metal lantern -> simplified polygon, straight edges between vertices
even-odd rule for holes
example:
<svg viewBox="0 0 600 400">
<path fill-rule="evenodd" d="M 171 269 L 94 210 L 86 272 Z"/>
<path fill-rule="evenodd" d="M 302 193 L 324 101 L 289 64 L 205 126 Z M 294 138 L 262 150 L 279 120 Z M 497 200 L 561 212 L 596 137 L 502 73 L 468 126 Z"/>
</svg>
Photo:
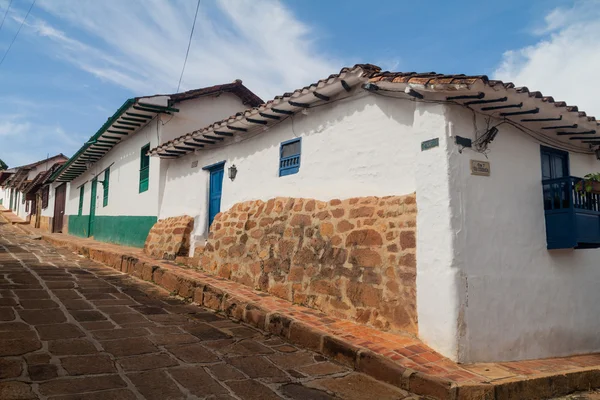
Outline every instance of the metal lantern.
<svg viewBox="0 0 600 400">
<path fill-rule="evenodd" d="M 235 163 L 228 168 L 228 176 L 231 181 L 233 181 L 235 178 L 237 174 L 237 169 L 235 165 Z"/>
</svg>

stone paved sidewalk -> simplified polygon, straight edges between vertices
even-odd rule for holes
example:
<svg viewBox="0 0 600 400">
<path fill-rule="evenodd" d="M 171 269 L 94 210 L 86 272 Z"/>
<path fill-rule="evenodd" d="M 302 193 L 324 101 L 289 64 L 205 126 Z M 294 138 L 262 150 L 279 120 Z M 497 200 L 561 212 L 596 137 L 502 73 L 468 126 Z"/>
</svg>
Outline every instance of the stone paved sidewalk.
<svg viewBox="0 0 600 400">
<path fill-rule="evenodd" d="M 262 399 L 425 399 L 352 371 L 323 357 L 260 331 L 250 326 L 232 321 L 200 307 L 185 304 L 154 285 L 131 277 L 63 249 L 57 249 L 40 240 L 33 240 L 8 224 L 0 222 L 0 399 L 107 399 Z"/>
</svg>

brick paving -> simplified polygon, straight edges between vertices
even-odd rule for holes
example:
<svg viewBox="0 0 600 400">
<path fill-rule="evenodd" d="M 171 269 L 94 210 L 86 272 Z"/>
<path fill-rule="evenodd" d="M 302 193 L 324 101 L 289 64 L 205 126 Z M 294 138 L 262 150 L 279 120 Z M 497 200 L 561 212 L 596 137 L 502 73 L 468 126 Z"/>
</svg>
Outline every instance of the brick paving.
<svg viewBox="0 0 600 400">
<path fill-rule="evenodd" d="M 233 321 L 202 307 L 186 304 L 155 285 L 136 279 L 64 249 L 58 249 L 40 240 L 34 240 L 8 224 L 0 222 L 0 399 L 52 399 L 57 400 L 92 399 L 265 399 L 425 399 L 353 371 L 322 356 L 242 323 Z"/>
</svg>

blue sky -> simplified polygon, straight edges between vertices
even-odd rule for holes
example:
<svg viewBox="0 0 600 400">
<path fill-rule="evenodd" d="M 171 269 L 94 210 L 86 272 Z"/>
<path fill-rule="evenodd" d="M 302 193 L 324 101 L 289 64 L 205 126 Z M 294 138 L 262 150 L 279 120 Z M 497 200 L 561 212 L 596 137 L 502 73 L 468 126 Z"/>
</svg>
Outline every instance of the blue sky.
<svg viewBox="0 0 600 400">
<path fill-rule="evenodd" d="M 306 85 L 337 71 L 343 66 L 367 61 L 389 70 L 450 73 L 483 74 L 527 86 L 579 106 L 590 114 L 600 115 L 600 101 L 595 98 L 600 85 L 596 77 L 600 64 L 600 0 L 534 0 L 458 1 L 436 0 L 426 2 L 397 0 L 370 2 L 359 1 L 287 0 L 202 0 L 197 25 L 181 90 L 228 82 L 238 78 L 264 99 Z M 196 4 L 195 0 L 38 0 L 0 69 L 0 158 L 12 166 L 28 163 L 60 152 L 71 156 L 126 99 L 134 96 L 175 92 Z M 13 0 L 0 34 L 0 56 L 6 51 L 32 0 Z M 0 0 L 0 19 L 4 14 L 11 0 Z M 590 79 L 576 80 L 590 74 Z"/>
</svg>

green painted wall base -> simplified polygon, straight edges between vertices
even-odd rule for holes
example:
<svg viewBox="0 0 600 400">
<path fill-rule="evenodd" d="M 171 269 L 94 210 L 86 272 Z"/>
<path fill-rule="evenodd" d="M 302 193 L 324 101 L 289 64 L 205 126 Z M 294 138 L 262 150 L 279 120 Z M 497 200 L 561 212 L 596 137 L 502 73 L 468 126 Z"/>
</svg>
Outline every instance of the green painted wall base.
<svg viewBox="0 0 600 400">
<path fill-rule="evenodd" d="M 96 240 L 123 245 L 135 247 L 143 247 L 147 236 L 151 228 L 157 221 L 157 216 L 100 216 L 96 215 L 94 223 L 94 227 L 93 238 Z M 88 237 L 89 221 L 89 215 L 68 215 L 68 233 L 80 237 Z"/>
</svg>

